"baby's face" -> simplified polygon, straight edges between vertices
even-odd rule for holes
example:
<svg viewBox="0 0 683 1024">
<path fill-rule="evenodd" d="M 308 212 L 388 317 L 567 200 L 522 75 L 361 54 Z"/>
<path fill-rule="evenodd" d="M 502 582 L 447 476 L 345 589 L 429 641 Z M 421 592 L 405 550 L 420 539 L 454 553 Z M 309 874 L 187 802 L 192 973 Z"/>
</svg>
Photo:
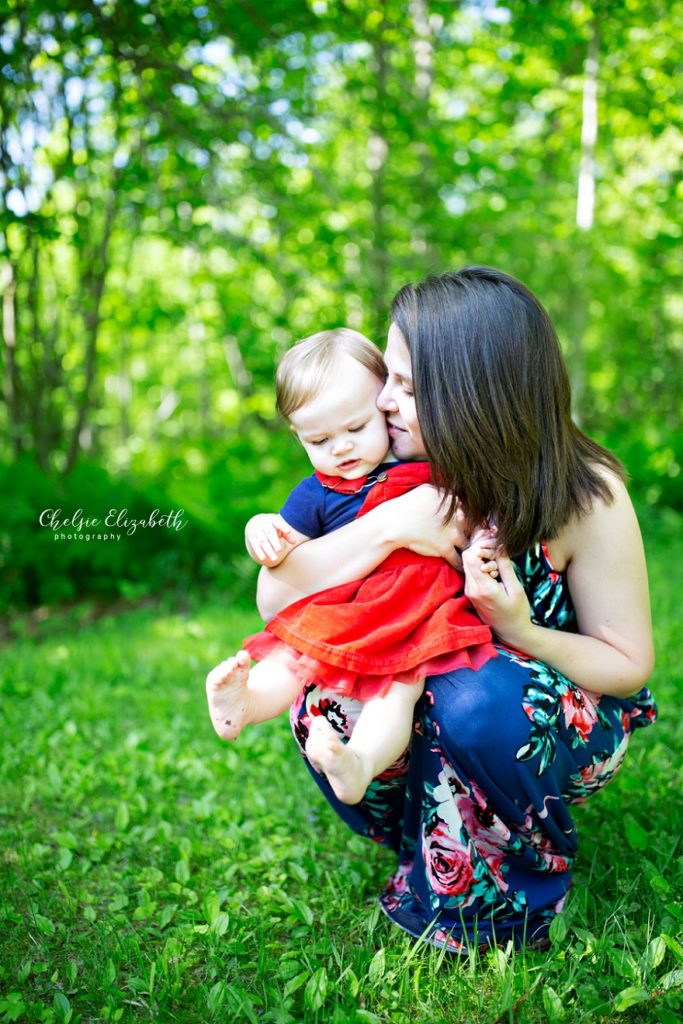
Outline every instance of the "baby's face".
<svg viewBox="0 0 683 1024">
<path fill-rule="evenodd" d="M 325 475 L 351 480 L 367 475 L 388 456 L 389 441 L 385 417 L 375 403 L 384 383 L 349 355 L 340 357 L 333 383 L 323 389 L 314 399 L 300 407 L 290 415 L 290 422 L 304 447 L 314 468 Z"/>
</svg>

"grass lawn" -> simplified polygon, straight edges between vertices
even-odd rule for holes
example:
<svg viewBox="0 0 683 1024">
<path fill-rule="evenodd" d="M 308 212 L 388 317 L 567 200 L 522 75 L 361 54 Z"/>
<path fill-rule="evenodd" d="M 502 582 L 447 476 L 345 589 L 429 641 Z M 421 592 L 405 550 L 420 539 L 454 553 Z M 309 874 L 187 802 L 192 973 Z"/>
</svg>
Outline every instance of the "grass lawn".
<svg viewBox="0 0 683 1024">
<path fill-rule="evenodd" d="M 392 855 L 351 835 L 328 809 L 301 763 L 284 719 L 251 728 L 231 747 L 215 738 L 205 712 L 203 682 L 207 670 L 259 624 L 251 607 L 233 608 L 228 595 L 191 603 L 183 614 L 170 608 L 139 609 L 84 625 L 77 611 L 48 620 L 37 637 L 19 636 L 1 652 L 0 900 L 0 1021 L 138 1021 L 410 1024 L 557 1021 L 679 1022 L 683 997 L 683 941 L 680 744 L 681 656 L 674 639 L 683 600 L 681 519 L 663 515 L 643 522 L 648 544 L 659 660 L 653 684 L 660 706 L 660 723 L 636 735 L 624 770 L 610 786 L 576 811 L 583 839 L 567 912 L 553 924 L 553 949 L 547 954 L 497 950 L 460 964 L 410 940 L 380 915 L 374 898 L 393 865 Z"/>
</svg>

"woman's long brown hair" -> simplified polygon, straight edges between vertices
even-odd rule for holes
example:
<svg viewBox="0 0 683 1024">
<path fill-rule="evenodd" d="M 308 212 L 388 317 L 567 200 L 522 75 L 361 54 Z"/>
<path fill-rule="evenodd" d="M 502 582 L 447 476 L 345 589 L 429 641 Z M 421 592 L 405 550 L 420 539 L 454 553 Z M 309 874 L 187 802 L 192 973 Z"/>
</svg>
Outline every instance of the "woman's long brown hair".
<svg viewBox="0 0 683 1024">
<path fill-rule="evenodd" d="M 618 459 L 579 430 L 571 418 L 569 379 L 554 327 L 542 305 L 522 283 L 492 267 L 472 266 L 401 288 L 393 302 L 390 316 L 405 338 L 410 351 L 418 417 L 427 454 L 434 473 L 451 496 L 449 515 L 460 501 L 471 522 L 495 521 L 501 543 L 512 556 L 539 541 L 552 539 L 573 515 L 587 513 L 596 497 L 610 503 L 614 495 L 599 467 L 606 467 L 623 480 L 624 471 Z"/>
</svg>

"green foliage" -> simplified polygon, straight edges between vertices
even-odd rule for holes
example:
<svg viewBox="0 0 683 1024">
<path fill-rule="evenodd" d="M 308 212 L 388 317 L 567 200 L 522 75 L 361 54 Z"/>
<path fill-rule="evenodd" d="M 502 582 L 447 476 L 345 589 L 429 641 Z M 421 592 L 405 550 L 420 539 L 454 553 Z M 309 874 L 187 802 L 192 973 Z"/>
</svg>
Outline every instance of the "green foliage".
<svg viewBox="0 0 683 1024">
<path fill-rule="evenodd" d="M 169 588 L 183 591 L 196 583 L 219 583 L 235 594 L 252 590 L 257 569 L 244 551 L 243 537 L 245 520 L 265 508 L 278 509 L 296 479 L 310 470 L 302 450 L 289 432 L 269 433 L 255 425 L 227 448 L 199 439 L 177 457 L 169 447 L 155 476 L 139 471 L 115 477 L 91 462 L 81 460 L 69 476 L 59 476 L 43 471 L 27 456 L 0 466 L 0 491 L 12 496 L 0 525 L 0 599 L 7 609 L 81 598 L 141 597 Z M 169 525 L 146 525 L 156 509 L 156 519 L 173 512 Z M 56 529 L 50 526 L 52 514 L 69 525 Z"/>
<path fill-rule="evenodd" d="M 343 321 L 381 341 L 391 294 L 407 280 L 468 261 L 498 265 L 526 280 L 549 308 L 568 356 L 580 422 L 624 457 L 638 491 L 649 503 L 683 504 L 680 439 L 681 267 L 680 168 L 683 151 L 677 84 L 683 3 L 644 0 L 460 5 L 433 0 L 293 4 L 272 0 L 259 4 L 166 2 L 81 4 L 10 0 L 0 36 L 0 287 L 3 291 L 4 455 L 31 452 L 44 468 L 71 469 L 81 454 L 113 471 L 155 476 L 183 459 L 198 478 L 201 453 L 248 431 L 257 446 L 269 444 L 274 423 L 271 374 L 279 354 L 297 337 Z M 597 201 L 592 228 L 577 228 L 576 207 L 587 56 L 597 40 L 598 133 L 591 163 Z"/>
<path fill-rule="evenodd" d="M 0 527 L 0 598 L 5 606 L 53 603 L 82 596 L 141 596 L 165 587 L 183 588 L 190 581 L 234 575 L 235 537 L 229 531 L 236 528 L 235 521 L 224 523 L 223 535 L 179 505 L 173 505 L 159 487 L 150 483 L 145 487 L 113 479 L 101 467 L 82 461 L 70 476 L 60 479 L 42 472 L 31 459 L 24 458 L 8 465 L 0 465 L 0 491 L 13 496 Z M 156 509 L 156 522 L 165 514 L 178 511 L 168 525 L 147 525 Z M 50 525 L 54 513 L 57 522 L 65 525 Z M 241 546 L 241 531 L 236 534 Z"/>
<path fill-rule="evenodd" d="M 671 582 L 671 566 L 683 558 L 679 516 L 650 516 L 643 522 L 648 548 L 659 664 L 653 684 L 660 706 L 660 722 L 634 738 L 626 763 L 616 780 L 576 811 L 581 833 L 577 872 L 566 912 L 555 921 L 550 953 L 498 949 L 460 964 L 406 936 L 382 916 L 374 900 L 393 863 L 390 853 L 349 833 L 308 779 L 284 718 L 246 730 L 235 745 L 222 745 L 212 732 L 205 709 L 203 675 L 258 625 L 255 613 L 237 610 L 223 593 L 178 612 L 167 606 L 128 613 L 83 627 L 74 612 L 46 620 L 39 634 L 20 638 L 0 654 L 0 687 L 4 742 L 0 748 L 0 921 L 4 938 L 0 974 L 0 1022 L 173 1020 L 279 1024 L 438 1024 L 495 1022 L 595 1024 L 676 1024 L 683 980 L 683 912 L 679 898 L 683 881 L 678 829 L 681 814 L 679 585 Z"/>
</svg>

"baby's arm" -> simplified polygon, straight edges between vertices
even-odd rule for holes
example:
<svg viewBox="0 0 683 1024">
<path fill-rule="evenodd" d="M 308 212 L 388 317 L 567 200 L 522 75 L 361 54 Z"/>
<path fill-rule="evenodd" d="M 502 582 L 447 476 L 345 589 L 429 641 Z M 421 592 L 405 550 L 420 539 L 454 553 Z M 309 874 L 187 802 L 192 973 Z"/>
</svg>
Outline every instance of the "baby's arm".
<svg viewBox="0 0 683 1024">
<path fill-rule="evenodd" d="M 245 528 L 245 543 L 248 553 L 258 564 L 268 567 L 273 567 L 279 565 L 291 551 L 310 538 L 291 527 L 279 514 L 263 513 L 252 517 L 248 522 Z"/>
</svg>

